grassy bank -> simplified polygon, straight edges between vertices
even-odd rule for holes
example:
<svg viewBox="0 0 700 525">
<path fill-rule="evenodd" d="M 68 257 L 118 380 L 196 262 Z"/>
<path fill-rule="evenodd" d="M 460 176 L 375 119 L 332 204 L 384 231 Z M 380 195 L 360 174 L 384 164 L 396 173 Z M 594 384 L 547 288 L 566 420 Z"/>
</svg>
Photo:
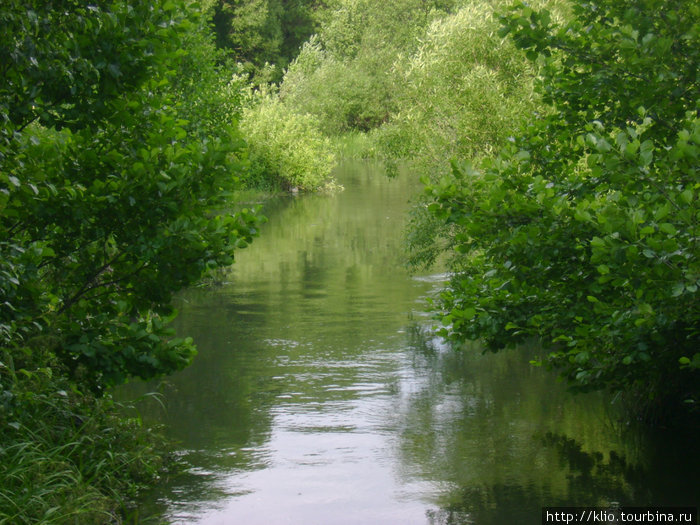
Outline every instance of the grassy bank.
<svg viewBox="0 0 700 525">
<path fill-rule="evenodd" d="M 140 489 L 166 475 L 171 464 L 167 444 L 158 432 L 143 425 L 139 417 L 125 417 L 125 407 L 115 402 L 108 396 L 98 398 L 77 390 L 73 384 L 52 376 L 49 368 L 15 370 L 5 355 L 0 370 L 0 524 L 119 524 L 129 522 L 131 502 Z"/>
</svg>

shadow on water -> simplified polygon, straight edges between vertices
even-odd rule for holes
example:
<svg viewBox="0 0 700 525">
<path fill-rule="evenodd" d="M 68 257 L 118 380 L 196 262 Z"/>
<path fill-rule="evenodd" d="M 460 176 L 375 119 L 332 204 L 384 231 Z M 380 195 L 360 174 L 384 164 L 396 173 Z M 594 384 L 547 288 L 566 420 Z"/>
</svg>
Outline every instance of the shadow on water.
<svg viewBox="0 0 700 525">
<path fill-rule="evenodd" d="M 542 522 L 538 509 L 533 509 L 533 502 L 540 502 L 542 507 L 571 506 L 591 506 L 593 501 L 596 506 L 603 508 L 619 506 L 682 507 L 697 501 L 697 492 L 693 495 L 693 485 L 698 465 L 688 467 L 682 463 L 669 464 L 665 460 L 661 465 L 653 464 L 646 466 L 629 462 L 613 450 L 606 455 L 600 452 L 583 452 L 581 442 L 566 436 L 549 433 L 540 439 L 543 449 L 556 451 L 560 461 L 560 468 L 567 470 L 568 494 L 564 497 L 553 497 L 551 492 L 532 485 L 509 484 L 505 483 L 472 487 L 463 487 L 450 494 L 448 502 L 438 509 L 427 511 L 430 525 L 495 524 L 512 523 L 537 525 Z M 673 475 L 656 476 L 673 468 Z"/>
<path fill-rule="evenodd" d="M 412 343 L 427 375 L 423 388 L 414 393 L 405 413 L 409 422 L 401 443 L 404 464 L 420 465 L 420 475 L 445 482 L 445 489 L 436 498 L 437 507 L 425 511 L 430 525 L 460 525 L 541 524 L 541 507 L 564 506 L 693 506 L 700 500 L 700 493 L 696 479 L 700 466 L 696 446 L 697 437 L 693 429 L 653 429 L 622 423 L 616 409 L 603 394 L 567 395 L 562 384 L 552 382 L 549 373 L 525 365 L 537 347 L 517 349 L 510 355 L 481 354 L 479 347 L 468 347 L 455 352 L 417 326 L 412 329 Z"/>
</svg>

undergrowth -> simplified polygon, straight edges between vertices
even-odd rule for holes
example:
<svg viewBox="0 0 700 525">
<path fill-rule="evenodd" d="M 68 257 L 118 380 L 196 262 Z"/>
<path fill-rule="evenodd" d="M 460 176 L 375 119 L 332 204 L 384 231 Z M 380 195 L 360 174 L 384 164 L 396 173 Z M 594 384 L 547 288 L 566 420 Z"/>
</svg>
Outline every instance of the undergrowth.
<svg viewBox="0 0 700 525">
<path fill-rule="evenodd" d="M 15 370 L 6 353 L 0 364 L 0 525 L 31 524 L 126 524 L 132 502 L 140 490 L 168 472 L 170 462 L 164 438 L 155 430 L 146 427 L 138 417 L 125 417 L 125 407 L 108 396 L 98 398 L 80 391 L 75 385 L 56 375 L 51 368 L 25 369 Z"/>
</svg>

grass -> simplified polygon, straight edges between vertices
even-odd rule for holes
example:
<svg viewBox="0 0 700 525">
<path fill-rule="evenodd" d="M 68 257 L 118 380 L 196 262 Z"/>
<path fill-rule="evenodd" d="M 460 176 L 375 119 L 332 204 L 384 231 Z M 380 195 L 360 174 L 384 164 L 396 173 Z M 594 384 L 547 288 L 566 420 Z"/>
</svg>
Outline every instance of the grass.
<svg viewBox="0 0 700 525">
<path fill-rule="evenodd" d="M 155 431 L 144 426 L 138 417 L 125 418 L 124 407 L 107 396 L 100 398 L 82 393 L 64 379 L 54 377 L 46 368 L 17 374 L 3 366 L 0 370 L 0 525 L 31 524 L 122 524 L 130 513 L 131 502 L 141 489 L 156 482 L 166 471 L 168 448 L 163 438 Z"/>
<path fill-rule="evenodd" d="M 358 131 L 352 131 L 333 138 L 335 150 L 339 158 L 344 159 L 364 159 L 375 158 L 377 155 L 376 147 L 371 136 L 366 133 Z"/>
</svg>

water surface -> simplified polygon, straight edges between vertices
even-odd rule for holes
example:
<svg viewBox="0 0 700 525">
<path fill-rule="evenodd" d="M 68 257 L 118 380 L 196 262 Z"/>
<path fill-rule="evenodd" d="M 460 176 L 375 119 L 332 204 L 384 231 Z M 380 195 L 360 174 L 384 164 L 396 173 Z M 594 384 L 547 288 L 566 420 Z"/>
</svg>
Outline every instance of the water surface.
<svg viewBox="0 0 700 525">
<path fill-rule="evenodd" d="M 697 505 L 699 495 L 692 481 L 699 465 L 691 437 L 663 434 L 664 440 L 625 428 L 608 415 L 609 400 L 599 395 L 571 397 L 549 372 L 528 365 L 536 347 L 484 357 L 476 346 L 456 352 L 431 334 L 424 301 L 439 288 L 443 274 L 411 276 L 401 266 L 401 236 L 409 199 L 418 187 L 409 173 L 390 181 L 376 165 L 348 164 L 337 173 L 346 190 L 334 196 L 286 196 L 267 202 L 265 213 L 270 218 L 256 242 L 238 254 L 236 263 L 217 285 L 189 290 L 180 297 L 178 332 L 194 337 L 200 352 L 193 366 L 169 379 L 164 389 L 167 412 L 160 415 L 190 466 L 189 472 L 146 495 L 141 514 L 156 512 L 170 523 L 267 525 L 286 524 L 538 524 L 544 505 L 662 504 Z"/>
</svg>

